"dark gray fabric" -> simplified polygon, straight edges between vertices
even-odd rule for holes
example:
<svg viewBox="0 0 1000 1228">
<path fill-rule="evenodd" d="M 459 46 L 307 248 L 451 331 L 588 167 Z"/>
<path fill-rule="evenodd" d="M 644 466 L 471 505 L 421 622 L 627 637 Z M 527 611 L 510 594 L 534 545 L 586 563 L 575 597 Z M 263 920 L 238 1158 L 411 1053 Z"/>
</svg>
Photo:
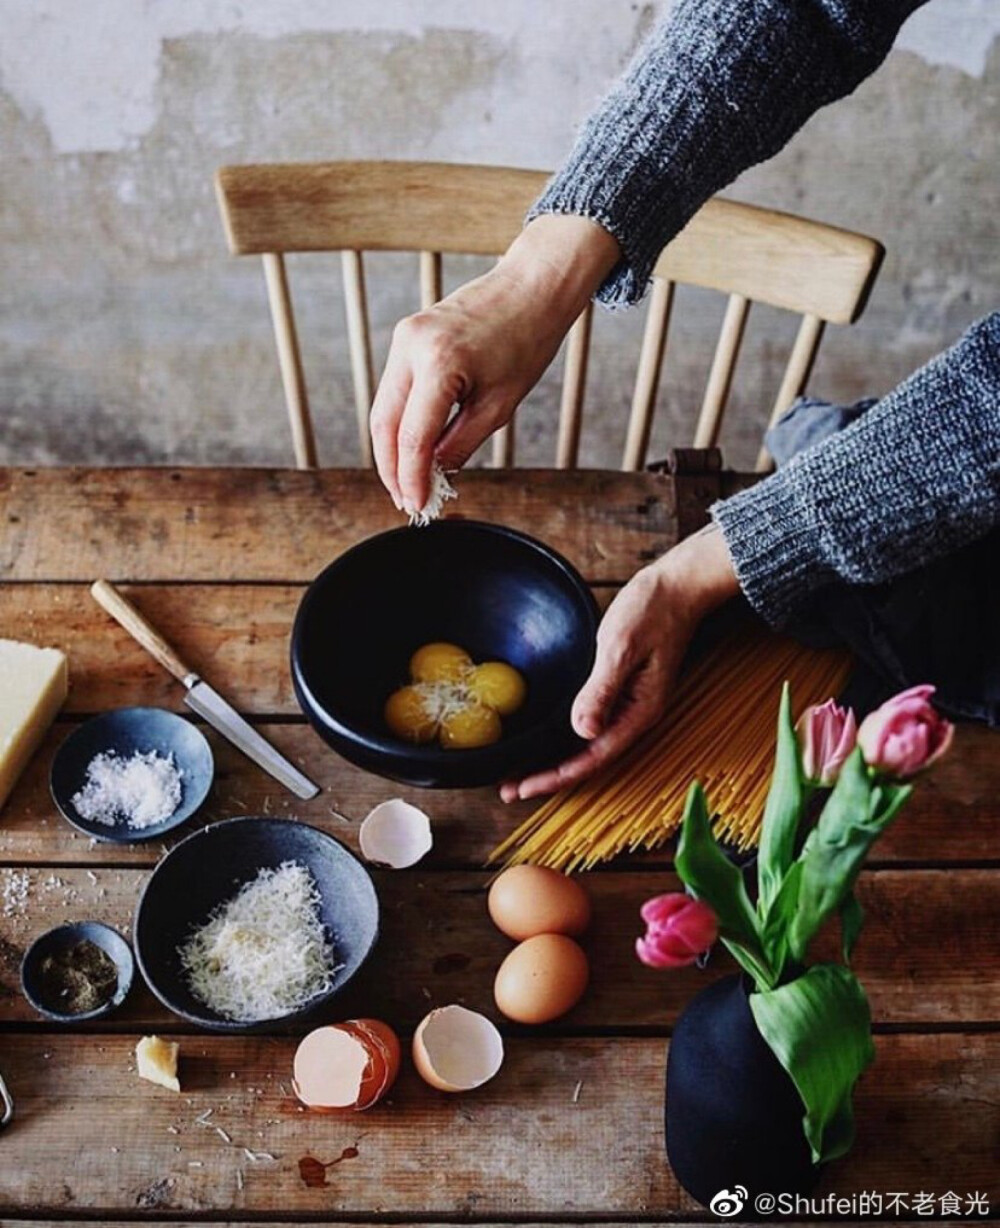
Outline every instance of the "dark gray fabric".
<svg viewBox="0 0 1000 1228">
<path fill-rule="evenodd" d="M 788 629 L 800 639 L 819 644 L 847 643 L 859 662 L 842 700 L 863 715 L 894 693 L 916 684 L 929 682 L 936 686 L 935 705 L 952 717 L 981 720 L 1000 727 L 1000 530 L 994 530 L 981 539 L 884 584 L 860 587 L 838 584 L 818 591 L 791 620 Z M 766 436 L 769 449 L 779 466 L 854 422 L 878 402 L 872 398 L 843 407 L 812 398 L 801 398 Z"/>
<path fill-rule="evenodd" d="M 850 92 L 883 61 L 901 24 L 922 0 L 680 0 L 668 18 L 656 27 L 626 72 L 583 127 L 575 149 L 529 214 L 568 213 L 593 218 L 617 238 L 625 255 L 597 296 L 609 306 L 626 306 L 641 297 L 659 252 L 709 196 L 747 167 L 775 153 L 816 109 Z M 1000 313 L 979 321 L 953 346 L 839 432 L 801 452 L 772 477 L 712 508 L 728 544 L 742 589 L 753 607 L 772 625 L 784 625 L 817 596 L 850 586 L 869 589 L 923 568 L 983 537 L 1000 524 Z M 789 454 L 803 445 L 794 422 L 788 426 Z M 808 433 L 816 425 L 803 419 L 799 426 Z"/>
<path fill-rule="evenodd" d="M 598 299 L 612 308 L 640 300 L 659 252 L 711 195 L 727 185 L 745 168 L 776 153 L 817 109 L 853 91 L 886 57 L 902 22 L 926 0 L 680 0 L 669 16 L 655 27 L 626 72 L 584 124 L 572 153 L 528 214 L 563 213 L 585 216 L 597 221 L 617 239 L 626 256 L 599 291 Z"/>
<path fill-rule="evenodd" d="M 838 433 L 798 454 L 768 479 L 714 506 L 711 513 L 725 535 L 742 590 L 754 608 L 774 626 L 781 626 L 814 592 L 832 584 L 873 585 L 895 578 L 958 549 L 1000 525 L 1000 311 L 973 325 L 953 347 L 934 359 Z"/>
</svg>

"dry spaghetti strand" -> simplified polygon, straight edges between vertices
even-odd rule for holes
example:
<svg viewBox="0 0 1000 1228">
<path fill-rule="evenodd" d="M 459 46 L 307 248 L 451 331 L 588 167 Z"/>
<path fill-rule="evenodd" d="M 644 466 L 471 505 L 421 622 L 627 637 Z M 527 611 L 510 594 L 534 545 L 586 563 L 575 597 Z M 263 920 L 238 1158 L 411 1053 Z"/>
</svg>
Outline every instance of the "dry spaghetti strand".
<svg viewBox="0 0 1000 1228">
<path fill-rule="evenodd" d="M 773 762 L 776 717 L 782 681 L 788 680 L 797 713 L 838 693 L 847 680 L 851 662 L 845 651 L 807 649 L 788 639 L 756 631 L 742 631 L 695 664 L 679 682 L 668 715 L 627 754 L 595 776 L 548 799 L 489 856 L 490 863 L 533 863 L 565 871 L 590 868 L 627 850 L 656 849 L 672 837 L 679 825 L 690 782 L 701 780 L 713 811 L 717 835 L 743 849 L 756 845 Z"/>
</svg>

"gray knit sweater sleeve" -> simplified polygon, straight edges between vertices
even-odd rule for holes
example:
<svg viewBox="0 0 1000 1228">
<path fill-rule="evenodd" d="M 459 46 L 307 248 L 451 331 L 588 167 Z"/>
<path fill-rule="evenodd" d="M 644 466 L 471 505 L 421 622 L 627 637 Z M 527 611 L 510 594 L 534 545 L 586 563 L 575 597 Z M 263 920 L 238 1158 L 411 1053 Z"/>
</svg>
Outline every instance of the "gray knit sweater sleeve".
<svg viewBox="0 0 1000 1228">
<path fill-rule="evenodd" d="M 785 622 L 800 601 L 833 580 L 862 585 L 883 582 L 952 551 L 1000 526 L 1000 311 L 975 323 L 956 343 L 875 404 L 851 426 L 798 455 L 770 478 L 712 507 L 713 517 L 724 533 L 744 593 L 755 608 L 775 626 Z"/>
<path fill-rule="evenodd" d="M 853 90 L 884 59 L 903 20 L 925 0 L 680 0 L 667 19 L 658 24 L 625 73 L 583 126 L 572 154 L 529 213 L 529 219 L 542 213 L 570 213 L 595 219 L 618 240 L 625 257 L 598 292 L 598 299 L 609 306 L 628 305 L 642 297 L 659 252 L 711 195 L 732 181 L 743 169 L 776 153 L 816 109 Z"/>
</svg>

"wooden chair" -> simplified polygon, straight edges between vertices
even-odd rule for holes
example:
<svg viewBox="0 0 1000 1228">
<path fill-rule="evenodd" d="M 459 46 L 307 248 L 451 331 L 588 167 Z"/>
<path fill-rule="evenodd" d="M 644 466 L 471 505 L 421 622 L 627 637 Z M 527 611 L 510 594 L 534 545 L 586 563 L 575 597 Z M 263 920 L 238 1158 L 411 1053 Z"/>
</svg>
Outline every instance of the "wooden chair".
<svg viewBox="0 0 1000 1228">
<path fill-rule="evenodd" d="M 288 252 L 340 250 L 359 437 L 365 463 L 372 463 L 368 419 L 375 388 L 362 252 L 369 250 L 419 251 L 421 306 L 428 307 L 441 298 L 441 262 L 444 252 L 500 256 L 519 232 L 525 213 L 548 179 L 544 172 L 497 167 L 413 162 L 332 162 L 233 166 L 218 170 L 215 183 L 231 252 L 262 255 L 297 465 L 302 468 L 316 467 L 317 456 L 284 256 Z M 874 239 L 806 219 L 722 199 L 710 200 L 661 254 L 654 271 L 622 463 L 623 470 L 638 470 L 645 462 L 676 283 L 712 288 L 729 296 L 693 440 L 697 448 L 716 444 L 752 300 L 799 313 L 802 320 L 770 415 L 772 424 L 805 388 L 826 323 L 852 323 L 861 313 L 881 262 L 884 248 Z M 572 327 L 567 342 L 558 432 L 556 467 L 575 468 L 580 437 L 592 314 L 589 306 Z M 493 463 L 500 466 L 514 463 L 514 438 L 510 426 L 493 437 Z M 756 468 L 766 472 L 772 461 L 762 447 Z"/>
</svg>

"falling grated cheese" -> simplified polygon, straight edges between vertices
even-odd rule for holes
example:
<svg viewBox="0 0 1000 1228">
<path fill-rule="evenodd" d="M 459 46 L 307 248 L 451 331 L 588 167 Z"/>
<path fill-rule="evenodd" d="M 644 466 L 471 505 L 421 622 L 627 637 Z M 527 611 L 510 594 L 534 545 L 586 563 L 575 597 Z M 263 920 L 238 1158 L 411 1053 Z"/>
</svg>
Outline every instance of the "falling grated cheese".
<svg viewBox="0 0 1000 1228">
<path fill-rule="evenodd" d="M 250 1022 L 269 1020 L 297 1010 L 331 987 L 338 968 L 333 944 L 319 913 L 320 896 L 315 882 L 305 865 L 288 860 L 276 869 L 266 868 L 211 914 L 207 922 L 195 929 L 178 953 L 192 993 L 212 1011 L 233 1021 Z"/>
<path fill-rule="evenodd" d="M 443 469 L 435 461 L 431 474 L 431 488 L 427 501 L 419 511 L 410 514 L 410 524 L 423 527 L 439 518 L 447 501 L 457 498 L 457 492 Z"/>
</svg>

